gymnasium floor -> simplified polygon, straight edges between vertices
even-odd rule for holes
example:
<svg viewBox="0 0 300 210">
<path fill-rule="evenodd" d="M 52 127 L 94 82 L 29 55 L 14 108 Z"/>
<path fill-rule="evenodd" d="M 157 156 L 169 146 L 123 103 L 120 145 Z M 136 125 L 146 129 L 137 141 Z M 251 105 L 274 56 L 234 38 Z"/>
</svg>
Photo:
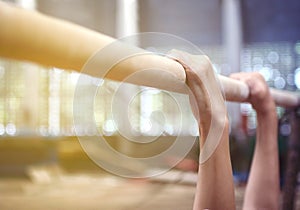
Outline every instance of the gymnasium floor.
<svg viewBox="0 0 300 210">
<path fill-rule="evenodd" d="M 192 209 L 197 174 L 173 170 L 161 176 L 150 179 L 124 179 L 110 174 L 101 169 L 90 160 L 82 150 L 78 142 L 73 139 L 61 141 L 28 140 L 22 139 L 16 140 L 10 139 L 0 141 L 0 209 L 5 210 L 121 210 L 185 210 Z M 237 210 L 241 209 L 245 187 L 243 186 L 236 186 L 236 202 Z M 9 171 L 13 172 L 17 169 L 25 172 L 22 179 L 18 174 L 17 178 L 11 178 L 11 174 L 3 173 Z M 300 210 L 300 197 L 298 194 L 297 206 Z M 56 155 L 53 161 L 52 154 L 53 150 Z"/>
<path fill-rule="evenodd" d="M 66 174 L 54 168 L 54 170 L 34 169 L 30 171 L 28 179 L 12 178 L 4 178 L 0 179 L 0 209 L 5 210 L 31 210 L 40 209 L 47 210 L 60 209 L 93 210 L 125 210 L 183 210 L 192 209 L 195 186 L 194 182 L 196 174 L 173 171 L 169 172 L 166 176 L 149 180 L 133 180 L 125 179 L 108 174 Z M 237 208 L 240 209 L 244 191 L 244 187 L 236 187 Z"/>
<path fill-rule="evenodd" d="M 187 210 L 192 209 L 193 197 L 194 197 L 195 185 L 192 183 L 176 181 L 172 182 L 157 180 L 130 180 L 121 178 L 107 174 L 98 175 L 92 174 L 63 174 L 54 177 L 50 177 L 45 174 L 40 174 L 40 178 L 36 180 L 13 178 L 4 178 L 0 179 L 0 209 L 4 210 L 96 210 Z M 245 187 L 243 186 L 236 186 L 235 193 L 237 210 L 241 209 Z M 300 209 L 300 196 L 298 195 L 296 209 Z"/>
</svg>

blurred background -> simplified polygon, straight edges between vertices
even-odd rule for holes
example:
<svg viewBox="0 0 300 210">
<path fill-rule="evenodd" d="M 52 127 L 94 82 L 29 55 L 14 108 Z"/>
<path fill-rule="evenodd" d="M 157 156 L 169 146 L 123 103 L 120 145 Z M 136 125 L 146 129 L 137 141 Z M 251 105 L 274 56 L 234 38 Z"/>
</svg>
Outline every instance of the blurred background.
<svg viewBox="0 0 300 210">
<path fill-rule="evenodd" d="M 133 197 L 140 193 L 145 197 L 130 199 L 118 202 L 123 208 L 109 202 L 101 209 L 135 209 L 138 205 L 137 201 L 146 203 L 144 209 L 153 209 L 154 203 L 159 204 L 166 202 L 161 209 L 172 209 L 171 197 L 180 199 L 184 209 L 191 208 L 195 181 L 194 172 L 185 177 L 187 172 L 175 172 L 159 180 L 159 182 L 178 183 L 178 179 L 185 183 L 174 196 L 174 190 L 162 185 L 142 187 L 140 182 L 133 181 L 129 184 L 122 179 L 110 175 L 91 161 L 81 148 L 76 136 L 92 136 L 98 133 L 103 135 L 112 148 L 134 157 L 147 157 L 152 155 L 154 151 L 161 151 L 174 141 L 174 136 L 178 135 L 178 111 L 167 93 L 156 89 L 139 87 L 143 92 L 135 100 L 131 108 L 130 118 L 135 129 L 135 136 L 156 136 L 163 133 L 159 138 L 160 144 L 152 143 L 146 147 L 142 147 L 137 143 L 125 143 L 116 126 L 110 109 L 112 98 L 111 90 L 116 86 L 115 82 L 103 80 L 104 91 L 99 92 L 95 100 L 95 118 L 98 131 L 93 130 L 89 125 L 82 125 L 81 129 L 75 133 L 73 122 L 73 97 L 79 74 L 74 71 L 42 66 L 31 63 L 0 58 L 0 178 L 0 194 L 5 195 L 1 202 L 3 209 L 22 209 L 22 205 L 13 206 L 18 199 L 11 198 L 16 194 L 20 196 L 29 195 L 25 200 L 33 205 L 30 201 L 31 196 L 54 189 L 53 195 L 67 195 L 57 189 L 61 184 L 65 190 L 79 183 L 87 183 L 84 187 L 80 185 L 78 189 L 88 193 L 91 188 L 96 192 L 109 190 L 111 198 L 122 196 L 127 185 L 137 187 Z M 117 38 L 125 37 L 141 32 L 163 32 L 179 36 L 193 43 L 209 56 L 217 72 L 227 76 L 231 73 L 242 71 L 248 72 L 259 71 L 264 77 L 271 88 L 300 92 L 300 2 L 296 0 L 188 0 L 17 0 L 4 0 L 25 8 L 70 21 Z M 255 139 L 256 117 L 251 105 L 227 102 L 231 125 L 230 140 L 234 175 L 237 186 L 246 182 Z M 285 109 L 278 107 L 278 115 L 280 119 L 278 135 L 279 139 L 282 179 L 283 183 L 288 139 L 291 129 Z M 184 135 L 189 136 L 198 136 L 198 130 L 189 108 L 182 110 Z M 162 126 L 148 125 L 151 112 L 160 111 L 167 116 Z M 171 195 L 170 199 L 160 197 L 150 202 L 147 197 L 162 188 L 161 192 Z M 187 156 L 187 159 L 197 161 L 199 152 L 196 145 Z M 76 201 L 72 200 L 65 206 L 80 205 Z M 39 208 L 45 204 L 42 199 L 35 207 Z M 60 177 L 60 185 L 53 181 L 54 177 Z M 29 185 L 29 181 L 43 184 L 37 186 Z M 91 202 L 90 206 L 92 210 L 97 205 Z M 57 201 L 59 205 L 65 205 L 64 201 Z M 98 182 L 98 189 L 92 182 Z M 47 183 L 54 187 L 49 190 Z M 179 95 L 182 101 L 187 99 Z M 57 205 L 48 208 L 57 209 Z M 177 189 L 177 185 L 171 186 Z"/>
</svg>

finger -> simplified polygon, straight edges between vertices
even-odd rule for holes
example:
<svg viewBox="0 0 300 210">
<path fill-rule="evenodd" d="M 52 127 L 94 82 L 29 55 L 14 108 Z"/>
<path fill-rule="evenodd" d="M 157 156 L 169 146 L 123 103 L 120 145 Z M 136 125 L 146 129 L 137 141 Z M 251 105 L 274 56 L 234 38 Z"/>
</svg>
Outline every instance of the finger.
<svg viewBox="0 0 300 210">
<path fill-rule="evenodd" d="M 237 73 L 233 73 L 228 76 L 231 78 L 237 80 L 242 80 L 240 79 L 244 77 L 243 76 L 241 72 Z"/>
<path fill-rule="evenodd" d="M 183 51 L 178 50 L 174 49 L 170 51 L 169 51 L 166 56 L 174 60 L 175 60 L 185 67 L 187 67 L 187 63 L 188 64 L 192 63 L 191 56 L 190 54 Z"/>
<path fill-rule="evenodd" d="M 176 49 L 174 49 L 170 50 L 169 52 L 167 52 L 166 56 L 171 58 L 175 58 L 175 59 L 184 57 L 184 55 L 185 53 L 181 51 Z"/>
<path fill-rule="evenodd" d="M 251 75 L 249 75 L 249 73 L 244 72 L 240 72 L 238 73 L 234 73 L 229 76 L 230 78 L 235 79 L 237 80 L 245 83 L 249 86 L 249 81 L 251 81 Z"/>
</svg>

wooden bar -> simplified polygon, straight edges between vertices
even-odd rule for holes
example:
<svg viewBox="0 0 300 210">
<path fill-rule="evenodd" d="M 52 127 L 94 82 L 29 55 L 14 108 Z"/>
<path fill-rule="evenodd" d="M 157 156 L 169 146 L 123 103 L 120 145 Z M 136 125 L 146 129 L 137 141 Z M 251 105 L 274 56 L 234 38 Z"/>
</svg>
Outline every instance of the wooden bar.
<svg viewBox="0 0 300 210">
<path fill-rule="evenodd" d="M 0 1 L 0 56 L 15 59 L 32 61 L 43 65 L 52 66 L 64 69 L 72 69 L 80 72 L 85 64 L 95 53 L 109 44 L 113 43 L 117 40 L 113 38 L 66 21 L 46 16 L 36 12 L 22 9 Z M 152 54 L 136 47 L 120 43 L 117 53 L 120 55 L 127 54 L 131 52 L 139 54 L 121 62 L 107 74 L 107 78 L 118 81 L 122 81 L 129 76 L 147 69 L 153 69 L 153 71 L 148 71 L 138 77 L 127 81 L 135 84 L 148 86 L 181 93 L 186 93 L 185 78 L 185 72 L 182 66 L 178 62 L 162 56 Z M 247 99 L 249 92 L 248 87 L 243 83 L 219 75 L 220 82 L 225 92 L 226 99 L 230 101 L 243 102 Z M 299 96 L 286 91 L 282 91 L 272 90 L 272 94 L 276 102 L 279 106 L 294 107 L 300 104 Z M 89 73 L 93 76 L 98 76 L 96 70 Z M 158 75 L 157 69 L 164 73 Z"/>
</svg>

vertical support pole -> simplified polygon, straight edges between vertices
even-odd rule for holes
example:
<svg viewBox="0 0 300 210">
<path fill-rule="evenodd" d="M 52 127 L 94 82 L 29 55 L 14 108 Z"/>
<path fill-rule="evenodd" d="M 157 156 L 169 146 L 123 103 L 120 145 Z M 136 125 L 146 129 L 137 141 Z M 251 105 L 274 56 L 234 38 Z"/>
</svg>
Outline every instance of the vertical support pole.
<svg viewBox="0 0 300 210">
<path fill-rule="evenodd" d="M 28 132 L 32 134 L 36 134 L 38 125 L 39 113 L 39 90 L 38 92 L 39 84 L 39 71 L 38 67 L 32 64 L 30 64 L 22 63 L 22 68 L 24 69 L 25 75 L 25 88 L 26 90 L 24 96 L 23 102 L 24 118 L 24 122 L 22 122 L 22 123 L 27 131 L 25 132 Z"/>
<path fill-rule="evenodd" d="M 138 32 L 138 1 L 136 0 L 118 0 L 117 3 L 117 13 L 116 21 L 117 19 L 116 26 L 116 34 L 117 38 L 123 38 L 121 37 L 132 35 Z"/>
<path fill-rule="evenodd" d="M 223 72 L 227 74 L 229 73 L 238 72 L 239 72 L 240 68 L 240 54 L 242 42 L 242 34 L 241 15 L 240 2 L 237 0 L 224 0 L 223 3 L 223 24 L 222 22 L 223 28 L 223 43 L 225 47 L 225 52 L 227 56 L 227 60 L 230 66 L 230 72 Z"/>
<path fill-rule="evenodd" d="M 240 72 L 240 56 L 242 44 L 242 40 L 241 9 L 239 0 L 222 0 L 222 17 L 223 15 L 222 22 L 223 40 L 224 52 L 226 56 L 227 54 L 226 60 L 230 68 L 228 72 L 220 72 L 226 76 L 227 76 L 231 73 Z M 228 111 L 231 118 L 231 124 L 233 128 L 237 127 L 240 123 L 240 104 L 228 103 Z"/>
<path fill-rule="evenodd" d="M 138 0 L 118 0 L 117 2 L 116 33 L 116 37 L 119 38 L 126 37 L 131 35 L 135 35 L 139 31 L 138 26 Z M 132 93 L 140 92 L 137 89 L 138 87 L 122 83 L 122 88 L 118 89 L 118 93 L 122 95 L 123 103 L 116 103 L 115 107 L 118 106 L 119 110 L 126 110 L 122 113 L 118 113 L 118 116 L 114 116 L 118 122 L 118 130 L 120 134 L 124 136 L 129 137 L 133 135 L 132 126 L 128 121 L 131 123 L 132 119 L 128 119 L 129 118 L 128 111 L 129 111 L 128 107 L 131 102 L 132 98 Z M 121 141 L 119 148 L 122 153 L 130 155 L 134 151 L 130 144 L 126 141 Z M 138 40 L 132 40 L 132 45 L 138 45 Z"/>
<path fill-rule="evenodd" d="M 300 157 L 300 107 L 299 107 L 294 110 L 292 110 L 290 118 L 292 131 L 290 136 L 289 143 L 289 147 L 287 161 L 287 167 L 285 177 L 285 182 L 283 192 L 283 200 L 282 209 L 286 209 L 293 210 L 295 206 L 295 194 L 299 169 L 300 163 L 299 165 Z"/>
<path fill-rule="evenodd" d="M 35 10 L 37 5 L 36 2 L 36 0 L 16 0 L 15 3 L 21 7 L 27 9 L 31 10 Z"/>
<path fill-rule="evenodd" d="M 39 76 L 39 70 L 37 66 L 31 64 L 23 63 L 22 62 L 22 67 L 25 71 L 25 89 L 26 87 L 25 96 L 23 102 L 24 118 L 24 120 L 21 125 L 25 127 L 21 128 L 26 130 L 26 132 L 35 133 L 38 126 L 39 104 L 38 88 Z M 28 10 L 35 10 L 36 8 L 36 0 L 16 0 L 15 3 L 21 7 Z"/>
</svg>

